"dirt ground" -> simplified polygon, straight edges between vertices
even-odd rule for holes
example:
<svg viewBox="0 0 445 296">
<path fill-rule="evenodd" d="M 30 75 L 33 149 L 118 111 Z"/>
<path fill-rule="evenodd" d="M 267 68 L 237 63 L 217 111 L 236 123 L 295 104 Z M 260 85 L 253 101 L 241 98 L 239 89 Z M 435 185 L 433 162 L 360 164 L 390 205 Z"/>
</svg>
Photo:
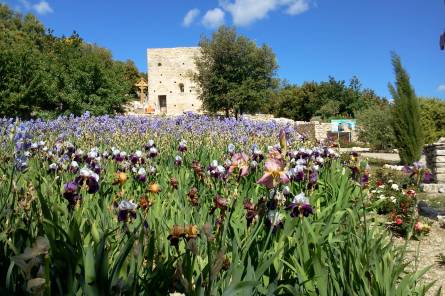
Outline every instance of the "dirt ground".
<svg viewBox="0 0 445 296">
<path fill-rule="evenodd" d="M 441 228 L 438 222 L 436 220 L 431 227 L 431 232 L 419 240 L 413 240 L 409 241 L 408 246 L 409 253 L 407 259 L 412 262 L 412 267 L 415 268 L 416 262 L 416 254 L 419 250 L 419 255 L 417 259 L 417 265 L 419 270 L 428 266 L 432 266 L 430 270 L 424 275 L 424 281 L 428 283 L 436 280 L 434 287 L 429 291 L 428 295 L 435 295 L 436 291 L 442 286 L 442 295 L 445 295 L 445 265 L 441 265 L 437 256 L 441 253 L 445 255 L 445 228 Z M 404 244 L 404 239 L 402 238 L 397 238 L 397 243 Z"/>
</svg>

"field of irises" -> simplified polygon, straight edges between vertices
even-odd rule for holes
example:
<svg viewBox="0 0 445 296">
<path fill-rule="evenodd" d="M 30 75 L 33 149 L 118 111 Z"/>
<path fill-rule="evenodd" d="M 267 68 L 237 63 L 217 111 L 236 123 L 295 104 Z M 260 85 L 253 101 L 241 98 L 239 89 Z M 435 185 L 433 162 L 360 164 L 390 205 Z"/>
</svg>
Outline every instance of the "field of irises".
<svg viewBox="0 0 445 296">
<path fill-rule="evenodd" d="M 274 122 L 211 118 L 190 114 L 173 118 L 109 116 L 93 117 L 86 114 L 80 117 L 61 117 L 52 121 L 0 120 L 0 294 L 67 295 L 167 295 L 174 292 L 189 295 L 424 295 L 430 285 L 419 281 L 426 270 L 410 270 L 405 261 L 405 248 L 391 243 L 392 232 L 372 219 L 369 212 L 385 209 L 384 202 L 392 204 L 390 199 L 379 198 L 384 187 L 370 179 L 368 165 L 353 154 L 346 162 L 331 148 L 316 145 L 289 126 Z M 391 195 L 407 200 L 416 193 L 396 189 Z M 408 234 L 416 221 L 405 221 Z"/>
</svg>

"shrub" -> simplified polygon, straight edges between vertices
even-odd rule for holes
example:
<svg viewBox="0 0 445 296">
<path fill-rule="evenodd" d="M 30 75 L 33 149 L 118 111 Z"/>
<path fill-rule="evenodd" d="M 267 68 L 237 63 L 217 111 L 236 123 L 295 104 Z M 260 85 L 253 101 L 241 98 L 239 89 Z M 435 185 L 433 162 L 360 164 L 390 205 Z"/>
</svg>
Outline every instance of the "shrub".
<svg viewBox="0 0 445 296">
<path fill-rule="evenodd" d="M 389 149 L 394 147 L 395 139 L 392 123 L 392 115 L 390 105 L 385 104 L 381 106 L 377 105 L 360 112 L 357 117 L 358 132 L 359 140 L 370 144 L 374 149 L 384 150 Z"/>
<path fill-rule="evenodd" d="M 420 104 L 421 124 L 425 137 L 425 143 L 433 143 L 441 137 L 445 137 L 445 101 L 437 98 L 420 98 Z"/>
</svg>

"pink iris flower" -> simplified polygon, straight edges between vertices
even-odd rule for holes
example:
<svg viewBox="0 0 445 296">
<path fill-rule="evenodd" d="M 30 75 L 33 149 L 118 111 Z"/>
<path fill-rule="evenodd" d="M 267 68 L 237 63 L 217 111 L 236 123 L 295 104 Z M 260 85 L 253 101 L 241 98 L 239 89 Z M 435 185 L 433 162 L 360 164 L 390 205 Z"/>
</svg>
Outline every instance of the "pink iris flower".
<svg viewBox="0 0 445 296">
<path fill-rule="evenodd" d="M 265 186 L 269 189 L 274 188 L 278 183 L 287 184 L 289 181 L 289 179 L 285 172 L 285 163 L 283 159 L 271 158 L 273 159 L 268 159 L 265 163 L 265 172 L 263 176 L 256 182 Z"/>
<path fill-rule="evenodd" d="M 249 159 L 248 155 L 242 152 L 241 153 L 237 153 L 233 155 L 231 160 L 232 162 L 228 170 L 228 174 L 230 174 L 235 170 L 233 169 L 237 168 L 240 170 L 240 177 L 247 176 L 249 172 Z"/>
</svg>

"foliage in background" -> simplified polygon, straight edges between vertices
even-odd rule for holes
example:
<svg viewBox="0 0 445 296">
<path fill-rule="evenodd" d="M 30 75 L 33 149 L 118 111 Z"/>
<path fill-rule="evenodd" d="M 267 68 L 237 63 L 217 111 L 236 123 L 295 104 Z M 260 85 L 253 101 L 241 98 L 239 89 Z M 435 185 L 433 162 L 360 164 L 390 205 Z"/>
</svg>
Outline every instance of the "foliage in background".
<svg viewBox="0 0 445 296">
<path fill-rule="evenodd" d="M 211 39 L 204 37 L 200 40 L 201 55 L 195 58 L 197 72 L 192 77 L 199 87 L 199 98 L 202 102 L 203 109 L 211 113 L 222 111 L 227 115 L 234 114 L 236 118 L 239 114 L 258 111 L 276 85 L 275 73 L 277 68 L 276 58 L 270 47 L 266 45 L 258 47 L 255 42 L 244 36 L 238 35 L 235 29 L 222 26 L 213 34 Z"/>
<path fill-rule="evenodd" d="M 392 55 L 392 62 L 396 78 L 395 86 L 389 83 L 389 89 L 393 97 L 393 106 L 392 110 L 393 114 L 393 118 L 392 123 L 396 141 L 395 145 L 399 152 L 399 155 L 402 163 L 408 165 L 420 160 L 424 142 L 424 138 L 420 120 L 419 99 L 416 97 L 415 92 L 410 83 L 408 74 L 402 66 L 401 61 L 399 56 L 394 53 Z"/>
<path fill-rule="evenodd" d="M 387 150 L 385 149 L 395 148 L 396 142 L 395 135 L 392 123 L 393 114 L 391 104 L 380 104 L 357 113 L 357 120 L 359 136 L 359 140 L 370 144 L 373 148 Z M 425 139 L 425 143 L 433 143 L 441 137 L 445 137 L 445 101 L 438 98 L 429 98 L 419 97 L 420 109 L 420 121 Z"/>
<path fill-rule="evenodd" d="M 22 15 L 9 9 L 6 5 L 0 3 L 0 116 L 18 116 L 23 118 L 38 117 L 53 117 L 60 114 L 74 114 L 79 115 L 88 110 L 95 115 L 120 112 L 124 103 L 137 95 L 134 84 L 139 76 L 138 71 L 133 62 L 129 60 L 125 62 L 113 60 L 111 53 L 106 49 L 84 42 L 76 32 L 69 37 L 55 37 L 33 14 Z"/>
<path fill-rule="evenodd" d="M 386 150 L 394 147 L 395 139 L 392 123 L 392 119 L 391 106 L 388 104 L 383 104 L 379 106 L 377 105 L 359 112 L 356 117 L 357 121 L 359 140 L 370 144 L 372 148 L 380 150 Z"/>
<path fill-rule="evenodd" d="M 374 106 L 383 104 L 385 101 L 379 97 L 370 89 L 363 89 L 357 77 L 353 77 L 348 86 L 344 80 L 337 81 L 334 77 L 329 77 L 329 81 L 318 82 L 306 82 L 300 86 L 285 83 L 279 90 L 275 92 L 267 106 L 269 110 L 265 110 L 273 113 L 277 117 L 285 117 L 301 121 L 309 121 L 315 117 L 325 120 L 336 117 L 349 118 L 353 118 L 361 111 Z"/>
<path fill-rule="evenodd" d="M 425 143 L 430 144 L 436 141 L 441 137 L 445 137 L 445 101 L 438 98 L 429 98 L 419 97 L 420 107 L 421 125 L 424 132 L 425 139 Z"/>
</svg>

